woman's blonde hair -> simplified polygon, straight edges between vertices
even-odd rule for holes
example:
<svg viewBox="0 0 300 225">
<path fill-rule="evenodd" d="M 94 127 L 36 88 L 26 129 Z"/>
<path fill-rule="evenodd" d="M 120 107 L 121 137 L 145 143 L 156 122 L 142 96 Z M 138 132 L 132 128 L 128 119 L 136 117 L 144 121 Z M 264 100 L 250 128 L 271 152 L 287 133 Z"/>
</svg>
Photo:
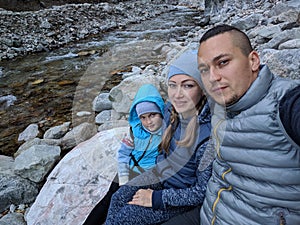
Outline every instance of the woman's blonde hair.
<svg viewBox="0 0 300 225">
<path fill-rule="evenodd" d="M 198 135 L 197 130 L 199 126 L 198 120 L 198 116 L 201 111 L 207 100 L 205 95 L 202 93 L 203 95 L 200 100 L 196 106 L 197 109 L 197 113 L 192 117 L 187 126 L 186 132 L 185 133 L 183 139 L 176 141 L 176 144 L 179 146 L 186 147 L 190 147 L 195 142 L 197 135 Z M 173 135 L 179 123 L 179 116 L 174 107 L 172 105 L 172 109 L 170 119 L 170 123 L 169 125 L 164 132 L 163 136 L 162 137 L 162 141 L 159 148 L 161 152 L 163 149 L 168 155 L 169 151 L 170 143 Z"/>
</svg>

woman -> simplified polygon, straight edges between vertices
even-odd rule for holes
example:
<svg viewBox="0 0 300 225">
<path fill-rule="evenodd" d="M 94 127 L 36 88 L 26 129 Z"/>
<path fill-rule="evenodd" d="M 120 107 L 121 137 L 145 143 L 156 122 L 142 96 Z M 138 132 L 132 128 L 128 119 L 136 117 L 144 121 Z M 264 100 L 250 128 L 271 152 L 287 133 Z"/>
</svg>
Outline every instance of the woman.
<svg viewBox="0 0 300 225">
<path fill-rule="evenodd" d="M 110 206 L 107 219 L 105 225 L 127 224 L 138 225 L 149 224 L 160 224 L 181 213 L 200 207 L 205 197 L 206 186 L 211 174 L 211 164 L 212 160 L 202 160 L 205 153 L 210 134 L 210 113 L 206 98 L 200 87 L 200 76 L 197 67 L 197 59 L 196 52 L 189 50 L 182 54 L 171 64 L 168 75 L 168 94 L 170 102 L 165 105 L 164 119 L 166 123 L 165 129 L 160 147 L 161 152 L 157 160 L 157 164 L 153 169 L 148 171 L 137 177 L 122 187 L 113 195 Z"/>
</svg>

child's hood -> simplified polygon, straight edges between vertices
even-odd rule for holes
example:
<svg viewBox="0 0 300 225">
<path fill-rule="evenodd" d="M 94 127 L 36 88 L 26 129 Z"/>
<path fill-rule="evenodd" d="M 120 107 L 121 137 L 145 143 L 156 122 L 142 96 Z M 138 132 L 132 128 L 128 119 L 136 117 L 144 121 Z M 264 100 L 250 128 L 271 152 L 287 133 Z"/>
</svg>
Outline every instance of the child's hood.
<svg viewBox="0 0 300 225">
<path fill-rule="evenodd" d="M 164 101 L 159 92 L 155 86 L 151 84 L 146 84 L 141 86 L 136 94 L 129 111 L 129 118 L 128 120 L 130 125 L 133 129 L 133 132 L 135 127 L 140 125 L 141 123 L 136 111 L 136 106 L 138 103 L 147 101 L 152 102 L 156 104 L 160 110 L 163 117 L 164 107 Z"/>
</svg>

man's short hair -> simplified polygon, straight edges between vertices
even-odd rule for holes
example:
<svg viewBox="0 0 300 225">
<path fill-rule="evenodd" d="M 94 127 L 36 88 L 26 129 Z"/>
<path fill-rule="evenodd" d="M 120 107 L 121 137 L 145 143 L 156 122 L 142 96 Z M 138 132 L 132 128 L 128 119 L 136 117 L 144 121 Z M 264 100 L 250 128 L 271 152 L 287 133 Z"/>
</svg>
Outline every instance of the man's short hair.
<svg viewBox="0 0 300 225">
<path fill-rule="evenodd" d="M 242 53 L 246 56 L 248 56 L 253 50 L 251 43 L 248 36 L 242 31 L 235 27 L 226 24 L 222 24 L 214 27 L 209 30 L 201 37 L 200 41 L 200 45 L 204 42 L 210 38 L 214 37 L 214 36 L 228 32 L 232 34 L 233 42 L 233 44 L 241 49 Z"/>
</svg>

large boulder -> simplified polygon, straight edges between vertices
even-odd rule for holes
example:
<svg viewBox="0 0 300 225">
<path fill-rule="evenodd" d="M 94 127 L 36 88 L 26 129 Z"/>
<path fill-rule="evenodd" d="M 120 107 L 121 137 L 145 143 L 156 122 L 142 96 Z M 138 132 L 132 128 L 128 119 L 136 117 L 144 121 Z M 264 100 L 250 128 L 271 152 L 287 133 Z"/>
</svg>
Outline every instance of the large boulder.
<svg viewBox="0 0 300 225">
<path fill-rule="evenodd" d="M 37 184 L 19 176 L 14 173 L 14 161 L 12 157 L 0 155 L 0 200 L 1 198 L 0 205 L 0 212 L 2 212 L 10 207 L 11 204 L 18 205 L 23 203 L 28 204 L 33 202 L 38 194 L 38 188 Z"/>
<path fill-rule="evenodd" d="M 116 153 L 120 145 L 120 141 L 123 135 L 128 131 L 128 127 L 122 127 L 104 131 L 98 133 L 90 139 L 80 144 L 70 151 L 57 165 L 50 174 L 47 180 L 26 216 L 27 225 L 36 225 L 41 224 L 45 225 L 62 224 L 67 224 L 78 225 L 82 224 L 93 208 L 106 194 L 112 181 L 117 173 L 117 166 Z"/>
</svg>

